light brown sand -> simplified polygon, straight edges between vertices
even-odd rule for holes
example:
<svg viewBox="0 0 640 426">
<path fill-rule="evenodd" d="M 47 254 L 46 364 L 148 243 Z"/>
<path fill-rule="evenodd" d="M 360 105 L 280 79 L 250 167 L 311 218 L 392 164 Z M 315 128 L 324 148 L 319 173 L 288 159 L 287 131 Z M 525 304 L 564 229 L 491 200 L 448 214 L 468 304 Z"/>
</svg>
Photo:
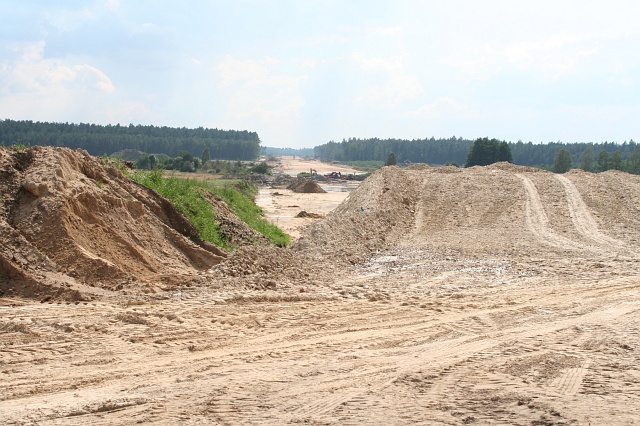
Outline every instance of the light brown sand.
<svg viewBox="0 0 640 426">
<path fill-rule="evenodd" d="M 78 303 L 50 303 L 7 297 L 0 299 L 0 424 L 313 424 L 334 425 L 391 424 L 628 425 L 640 423 L 640 178 L 613 171 L 599 175 L 573 171 L 563 176 L 505 165 L 484 168 L 404 170 L 390 168 L 371 177 L 324 219 L 309 224 L 293 247 L 307 258 L 265 248 L 229 259 L 202 276 L 202 284 L 190 283 L 144 297 L 119 296 Z M 267 195 L 274 218 L 296 205 L 316 213 L 326 213 L 339 194 Z M 237 273 L 267 262 L 255 256 L 271 257 L 274 286 L 258 291 L 246 289 Z M 293 285 L 292 269 L 302 276 Z"/>
</svg>

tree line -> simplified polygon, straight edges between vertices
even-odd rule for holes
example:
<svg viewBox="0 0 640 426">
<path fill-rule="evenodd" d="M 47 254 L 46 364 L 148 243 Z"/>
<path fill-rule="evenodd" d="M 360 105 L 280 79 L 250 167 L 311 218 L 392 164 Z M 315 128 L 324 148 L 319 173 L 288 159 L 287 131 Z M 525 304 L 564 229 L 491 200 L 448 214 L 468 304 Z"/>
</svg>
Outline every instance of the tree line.
<svg viewBox="0 0 640 426">
<path fill-rule="evenodd" d="M 553 170 L 557 155 L 562 150 L 569 154 L 562 154 L 563 167 L 566 166 L 567 158 L 571 158 L 571 165 L 595 172 L 613 169 L 621 170 L 640 175 L 640 146 L 632 140 L 619 144 L 613 142 L 591 143 L 572 143 L 554 142 L 543 144 L 526 143 L 519 141 L 515 143 L 491 139 L 488 149 L 496 149 L 497 161 L 510 161 L 516 164 Z M 360 139 L 352 138 L 338 142 L 332 141 L 314 148 L 315 155 L 324 161 L 387 161 L 389 153 L 393 153 L 398 163 L 412 162 L 436 165 L 449 164 L 464 165 L 468 162 L 472 147 L 477 140 L 489 141 L 489 138 L 480 138 L 475 141 L 454 137 L 441 139 L 429 138 L 412 140 L 394 139 Z M 481 160 L 473 164 L 486 163 L 487 160 Z M 510 152 L 511 159 L 507 158 Z"/>
<path fill-rule="evenodd" d="M 211 158 L 230 160 L 256 160 L 260 153 L 260 140 L 257 133 L 247 131 L 210 129 L 201 127 L 192 129 L 147 125 L 107 125 L 39 122 L 27 121 L 0 120 L 0 143 L 6 146 L 18 144 L 55 146 L 86 149 L 91 155 L 99 156 L 104 154 L 108 155 L 127 149 L 133 149 L 147 153 L 164 154 L 170 157 L 175 157 L 186 151 L 199 158 L 205 149 L 209 150 Z"/>
</svg>

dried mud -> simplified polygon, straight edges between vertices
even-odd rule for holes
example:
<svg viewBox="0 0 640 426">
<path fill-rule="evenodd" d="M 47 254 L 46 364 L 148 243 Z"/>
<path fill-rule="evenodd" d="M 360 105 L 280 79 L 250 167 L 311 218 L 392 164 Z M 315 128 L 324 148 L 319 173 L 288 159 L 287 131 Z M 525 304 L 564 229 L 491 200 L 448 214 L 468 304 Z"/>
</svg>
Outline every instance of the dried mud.
<svg viewBox="0 0 640 426">
<path fill-rule="evenodd" d="M 624 425 L 640 423 L 640 211 L 640 177 L 614 172 L 596 174 L 574 171 L 561 175 L 505 164 L 466 169 L 413 166 L 405 170 L 388 166 L 368 178 L 329 214 L 307 226 L 291 248 L 243 247 L 221 262 L 203 269 L 182 263 L 185 280 L 155 292 L 108 290 L 89 301 L 44 303 L 17 297 L 0 298 L 0 422 L 7 424 L 129 424 L 133 423 L 198 424 L 411 424 Z M 15 222 L 17 208 L 5 202 L 3 248 L 32 244 L 25 220 Z M 4 256 L 2 273 L 30 276 L 17 260 Z M 56 268 L 56 254 L 38 249 L 41 257 L 25 264 Z M 11 168 L 18 174 L 29 170 L 29 162 L 13 156 Z M 24 191 L 12 184 L 2 188 L 3 194 Z M 133 195 L 143 189 L 131 185 Z M 8 152 L 0 151 L 4 165 Z"/>
</svg>

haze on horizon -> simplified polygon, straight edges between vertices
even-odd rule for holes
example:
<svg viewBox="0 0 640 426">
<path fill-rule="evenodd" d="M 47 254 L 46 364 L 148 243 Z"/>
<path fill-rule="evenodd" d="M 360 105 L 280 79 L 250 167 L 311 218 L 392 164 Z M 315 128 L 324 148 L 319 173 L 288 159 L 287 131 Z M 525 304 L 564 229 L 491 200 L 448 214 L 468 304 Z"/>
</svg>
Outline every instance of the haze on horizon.
<svg viewBox="0 0 640 426">
<path fill-rule="evenodd" d="M 383 1 L 240 0 L 236 1 L 64 0 L 55 2 L 6 0 L 0 3 L 0 119 L 107 124 L 148 124 L 177 127 L 203 127 L 256 131 L 265 146 L 302 148 L 351 137 L 416 138 L 457 136 L 470 139 L 485 136 L 511 141 L 620 142 L 640 139 L 640 2 L 630 0 L 596 1 L 413 0 Z"/>
</svg>

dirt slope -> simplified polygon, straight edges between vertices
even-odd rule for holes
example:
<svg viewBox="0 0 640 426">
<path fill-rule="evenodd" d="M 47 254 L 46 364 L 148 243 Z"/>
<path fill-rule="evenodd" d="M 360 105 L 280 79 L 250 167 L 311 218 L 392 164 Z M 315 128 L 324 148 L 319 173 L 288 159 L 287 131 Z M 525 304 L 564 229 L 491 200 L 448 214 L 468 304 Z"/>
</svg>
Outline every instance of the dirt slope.
<svg viewBox="0 0 640 426">
<path fill-rule="evenodd" d="M 0 149 L 0 190 L 3 194 L 0 215 L 0 226 L 2 230 L 0 258 L 2 277 L 1 291 L 8 294 L 38 297 L 61 295 L 78 298 L 78 291 L 93 293 L 87 286 L 123 289 L 134 282 L 158 284 L 172 276 L 191 275 L 198 270 L 204 270 L 219 262 L 225 254 L 216 247 L 200 241 L 193 226 L 166 200 L 154 192 L 128 179 L 116 168 L 106 166 L 85 152 L 59 148 L 33 147 L 19 153 Z"/>
<path fill-rule="evenodd" d="M 388 245 L 409 226 L 413 223 L 415 208 L 419 195 L 411 177 L 397 167 L 387 167 L 373 174 L 349 195 L 347 199 L 324 219 L 308 227 L 292 248 L 297 251 L 305 251 L 326 259 L 352 263 L 362 261 L 374 251 Z"/>
<path fill-rule="evenodd" d="M 323 220 L 311 226 L 294 246 L 296 250 L 307 251 L 356 263 L 382 248 L 405 247 L 457 250 L 468 254 L 504 256 L 524 254 L 546 256 L 564 255 L 570 252 L 572 256 L 610 255 L 636 258 L 640 251 L 640 177 L 616 172 L 594 174 L 576 170 L 564 175 L 502 163 L 489 166 L 466 169 L 446 168 L 429 168 L 402 170 L 395 167 L 385 167 L 377 172 L 350 194 L 346 201 Z"/>
</svg>

